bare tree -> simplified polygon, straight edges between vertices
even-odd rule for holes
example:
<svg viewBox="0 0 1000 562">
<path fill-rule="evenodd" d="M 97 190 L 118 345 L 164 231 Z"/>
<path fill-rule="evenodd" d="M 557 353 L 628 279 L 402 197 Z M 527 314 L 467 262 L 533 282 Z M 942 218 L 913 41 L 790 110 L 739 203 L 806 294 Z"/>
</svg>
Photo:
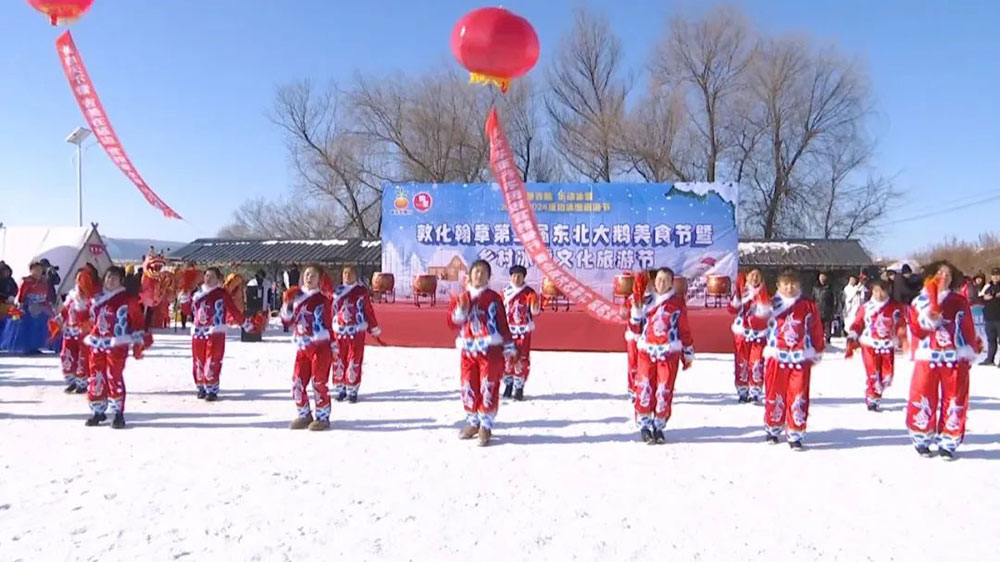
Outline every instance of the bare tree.
<svg viewBox="0 0 1000 562">
<path fill-rule="evenodd" d="M 734 140 L 726 137 L 727 121 L 739 116 L 728 107 L 730 99 L 745 87 L 746 72 L 756 49 L 756 39 L 741 11 L 729 6 L 719 6 L 702 19 L 691 21 L 679 15 L 671 19 L 665 38 L 658 48 L 650 66 L 654 82 L 671 85 L 684 93 L 690 122 L 697 134 L 695 138 L 701 153 L 697 159 L 702 170 L 699 179 L 711 182 L 716 180 L 717 168 L 726 151 Z"/>
<path fill-rule="evenodd" d="M 305 239 L 335 237 L 345 235 L 345 229 L 336 209 L 329 206 L 311 206 L 303 204 L 303 198 L 291 198 L 287 200 L 271 201 L 256 197 L 245 202 L 234 212 L 232 222 L 219 231 L 220 237 L 245 238 Z"/>
<path fill-rule="evenodd" d="M 580 9 L 575 14 L 574 25 L 568 36 L 562 40 L 547 74 L 548 84 L 546 107 L 553 126 L 555 143 L 570 169 L 591 181 L 610 182 L 623 165 L 617 159 L 625 113 L 625 100 L 631 88 L 631 79 L 623 77 L 623 54 L 620 41 L 613 32 L 607 19 Z"/>
<path fill-rule="evenodd" d="M 469 182 L 483 181 L 487 178 L 488 150 L 482 123 L 494 94 L 485 88 L 472 88 L 453 70 L 432 73 L 412 80 L 400 75 L 379 79 L 359 77 L 350 98 L 358 120 L 359 132 L 382 148 L 378 151 L 392 160 L 396 176 L 402 181 L 433 182 Z"/>
<path fill-rule="evenodd" d="M 751 177 L 758 199 L 757 204 L 760 214 L 754 219 L 759 230 L 766 239 L 778 236 L 782 230 L 782 220 L 797 230 L 801 228 L 801 204 L 808 204 L 809 198 L 803 196 L 804 172 L 799 169 L 801 163 L 829 137 L 835 137 L 846 130 L 859 126 L 868 111 L 868 88 L 854 65 L 829 52 L 813 53 L 805 42 L 786 40 L 771 40 L 763 43 L 750 68 L 751 93 L 760 110 L 758 128 L 764 131 Z"/>
<path fill-rule="evenodd" d="M 633 170 L 647 182 L 692 181 L 695 177 L 696 171 L 690 164 L 692 160 L 690 137 L 683 96 L 679 91 L 663 92 L 659 89 L 654 89 L 638 103 L 636 108 L 628 118 L 622 134 L 621 159 L 628 162 Z"/>
<path fill-rule="evenodd" d="M 518 168 L 524 181 L 547 182 L 559 181 L 562 175 L 559 163 L 551 148 L 551 138 L 546 129 L 540 110 L 540 101 L 541 95 L 530 78 L 522 78 L 512 84 L 507 93 L 496 100 L 498 111 L 505 128 Z"/>
<path fill-rule="evenodd" d="M 344 94 L 335 86 L 317 94 L 308 82 L 299 82 L 279 89 L 271 119 L 284 130 L 291 158 L 302 185 L 308 193 L 330 200 L 342 211 L 347 220 L 347 230 L 360 236 L 369 237 L 379 234 L 381 220 L 382 164 L 376 159 L 368 138 L 354 131 L 349 113 L 344 106 Z"/>
</svg>

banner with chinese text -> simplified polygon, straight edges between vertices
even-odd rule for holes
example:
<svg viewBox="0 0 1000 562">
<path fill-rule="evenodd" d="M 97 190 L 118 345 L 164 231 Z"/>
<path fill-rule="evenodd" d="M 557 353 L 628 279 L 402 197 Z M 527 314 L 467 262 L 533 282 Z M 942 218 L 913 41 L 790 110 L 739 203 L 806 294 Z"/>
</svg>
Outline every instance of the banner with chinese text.
<svg viewBox="0 0 1000 562">
<path fill-rule="evenodd" d="M 539 224 L 539 229 L 553 259 L 601 295 L 612 299 L 614 277 L 622 272 L 666 266 L 688 279 L 690 306 L 704 306 L 706 278 L 715 274 L 735 279 L 738 259 L 736 220 L 737 186 L 726 183 L 668 184 L 528 184 L 526 188 Z M 395 274 L 397 295 L 411 297 L 413 276 L 430 273 L 438 277 L 438 291 L 442 297 L 458 287 L 470 262 L 485 258 L 494 268 L 492 287 L 498 290 L 507 283 L 507 269 L 516 263 L 528 266 L 528 283 L 539 288 L 542 275 L 532 264 L 514 235 L 498 184 L 407 184 L 386 186 L 383 197 L 382 271 Z"/>
</svg>

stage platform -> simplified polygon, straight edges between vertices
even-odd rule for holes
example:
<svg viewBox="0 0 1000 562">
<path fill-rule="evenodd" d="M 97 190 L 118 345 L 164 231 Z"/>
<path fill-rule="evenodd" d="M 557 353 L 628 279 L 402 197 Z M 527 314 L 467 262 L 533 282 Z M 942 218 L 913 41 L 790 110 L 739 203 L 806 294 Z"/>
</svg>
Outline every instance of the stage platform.
<svg viewBox="0 0 1000 562">
<path fill-rule="evenodd" d="M 618 352 L 624 351 L 624 326 L 603 323 L 593 318 L 585 312 L 571 307 L 568 311 L 561 309 L 557 313 L 547 309 L 535 320 L 536 330 L 533 337 L 532 348 L 538 350 Z M 382 338 L 388 346 L 454 348 L 456 332 L 449 329 L 446 322 L 447 306 L 439 302 L 434 308 L 422 303 L 419 309 L 410 301 L 399 301 L 393 304 L 375 303 L 375 311 L 383 332 Z M 695 340 L 695 351 L 717 353 L 733 352 L 733 340 L 730 328 L 732 317 L 725 309 L 698 309 L 689 309 L 689 319 Z"/>
</svg>

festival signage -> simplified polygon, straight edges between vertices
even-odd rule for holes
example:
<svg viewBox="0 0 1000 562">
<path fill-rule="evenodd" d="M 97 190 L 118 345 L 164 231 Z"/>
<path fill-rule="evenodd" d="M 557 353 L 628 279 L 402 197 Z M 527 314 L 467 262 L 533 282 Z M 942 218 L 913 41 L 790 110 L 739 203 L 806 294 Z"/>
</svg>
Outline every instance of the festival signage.
<svg viewBox="0 0 1000 562">
<path fill-rule="evenodd" d="M 627 271 L 666 266 L 688 279 L 690 307 L 704 306 L 706 281 L 711 274 L 735 279 L 737 270 L 736 185 L 719 183 L 631 184 L 526 184 L 523 204 L 515 197 L 507 206 L 501 183 L 484 184 L 403 184 L 386 186 L 383 200 L 382 271 L 397 276 L 397 295 L 411 296 L 411 280 L 415 275 L 436 274 L 440 296 L 457 291 L 472 260 L 486 259 L 495 271 L 491 286 L 499 290 L 507 281 L 507 269 L 516 263 L 529 266 L 528 282 L 539 289 L 543 277 L 550 277 L 572 301 L 603 320 L 617 321 L 617 309 L 612 308 L 615 276 Z M 537 226 L 537 236 L 531 232 L 532 223 Z"/>
</svg>

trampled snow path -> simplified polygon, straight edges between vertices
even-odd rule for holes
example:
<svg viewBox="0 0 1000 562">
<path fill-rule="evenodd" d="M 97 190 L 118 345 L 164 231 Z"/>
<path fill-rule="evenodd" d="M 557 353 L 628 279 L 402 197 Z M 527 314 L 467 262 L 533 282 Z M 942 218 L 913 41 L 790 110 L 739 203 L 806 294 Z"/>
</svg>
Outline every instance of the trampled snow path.
<svg viewBox="0 0 1000 562">
<path fill-rule="evenodd" d="M 1000 369 L 975 368 L 968 439 L 957 462 L 918 458 L 905 436 L 903 417 L 909 367 L 905 362 L 880 414 L 865 411 L 860 363 L 830 357 L 816 371 L 806 453 L 762 444 L 761 407 L 733 403 L 729 357 L 703 356 L 680 378 L 666 446 L 651 447 L 638 443 L 624 394 L 623 354 L 536 353 L 527 402 L 502 404 L 495 443 L 486 450 L 456 439 L 461 407 L 457 394 L 456 351 L 370 348 L 361 403 L 334 405 L 334 430 L 322 434 L 286 430 L 294 409 L 289 397 L 291 348 L 277 336 L 257 345 L 230 340 L 223 378 L 223 400 L 213 404 L 196 400 L 191 390 L 186 338 L 164 335 L 145 361 L 128 363 L 128 431 L 84 427 L 85 398 L 64 395 L 55 357 L 0 359 L 0 560 L 435 560 L 846 560 L 991 560 L 1000 548 Z"/>
</svg>

